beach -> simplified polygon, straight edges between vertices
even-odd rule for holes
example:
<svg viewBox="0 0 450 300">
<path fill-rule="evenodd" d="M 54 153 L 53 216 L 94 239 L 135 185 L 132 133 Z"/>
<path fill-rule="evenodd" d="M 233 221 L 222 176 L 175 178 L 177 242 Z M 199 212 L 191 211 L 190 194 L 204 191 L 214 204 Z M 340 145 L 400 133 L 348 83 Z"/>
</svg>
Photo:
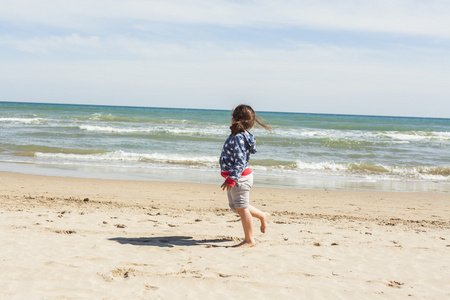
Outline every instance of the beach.
<svg viewBox="0 0 450 300">
<path fill-rule="evenodd" d="M 223 299 L 227 298 L 288 299 L 442 299 L 450 297 L 450 210 L 448 193 L 411 193 L 364 191 L 338 191 L 285 189 L 254 187 L 251 193 L 251 204 L 271 214 L 266 234 L 256 233 L 256 247 L 249 249 L 230 248 L 242 240 L 243 234 L 239 216 L 228 210 L 226 195 L 219 185 L 152 181 L 134 181 L 56 177 L 0 172 L 1 198 L 0 239 L 0 299 Z M 259 220 L 254 220 L 255 230 L 259 228 Z"/>
</svg>

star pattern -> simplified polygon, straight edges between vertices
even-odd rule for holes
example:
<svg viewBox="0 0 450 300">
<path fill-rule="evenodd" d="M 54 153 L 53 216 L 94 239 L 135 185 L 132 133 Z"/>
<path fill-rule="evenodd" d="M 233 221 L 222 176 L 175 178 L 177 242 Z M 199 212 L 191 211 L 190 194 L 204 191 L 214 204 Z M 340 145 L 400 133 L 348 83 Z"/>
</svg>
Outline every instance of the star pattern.
<svg viewBox="0 0 450 300">
<path fill-rule="evenodd" d="M 242 172 L 248 167 L 248 163 L 250 158 L 250 154 L 256 153 L 256 142 L 255 138 L 251 133 L 247 132 L 243 132 L 236 135 L 230 135 L 225 142 L 222 151 L 219 162 L 222 172 L 226 172 L 231 171 L 230 178 L 236 181 L 238 181 L 241 176 Z"/>
</svg>

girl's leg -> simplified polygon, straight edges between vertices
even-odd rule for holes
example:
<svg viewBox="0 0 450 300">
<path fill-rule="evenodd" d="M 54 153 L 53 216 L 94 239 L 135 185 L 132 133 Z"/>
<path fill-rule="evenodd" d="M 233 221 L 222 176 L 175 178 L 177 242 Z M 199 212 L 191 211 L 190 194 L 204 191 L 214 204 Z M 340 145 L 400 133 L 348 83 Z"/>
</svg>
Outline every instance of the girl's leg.
<svg viewBox="0 0 450 300">
<path fill-rule="evenodd" d="M 235 208 L 237 213 L 240 215 L 242 224 L 244 231 L 245 237 L 243 242 L 235 247 L 253 247 L 255 244 L 253 233 L 253 221 L 252 217 L 255 217 L 259 219 L 261 223 L 260 229 L 262 233 L 265 233 L 268 221 L 270 214 L 266 212 L 263 212 L 256 208 L 250 205 L 246 209 L 235 207 L 238 206 L 244 206 L 249 203 L 249 192 L 251 187 L 253 183 L 253 176 L 252 174 L 245 178 L 249 181 L 240 181 L 240 185 L 232 189 L 228 192 L 230 205 L 231 209 Z M 236 201 L 232 199 L 237 199 L 238 203 L 233 203 Z"/>
<path fill-rule="evenodd" d="M 236 209 L 241 218 L 242 224 L 244 231 L 245 237 L 243 242 L 235 246 L 236 247 L 252 247 L 255 245 L 255 241 L 253 235 L 253 223 L 252 214 L 251 214 L 249 209 L 237 208 Z"/>
<path fill-rule="evenodd" d="M 267 226 L 267 222 L 270 216 L 270 214 L 266 212 L 263 212 L 256 208 L 251 205 L 249 205 L 249 211 L 253 217 L 255 217 L 259 219 L 261 223 L 260 229 L 262 233 L 265 233 Z"/>
</svg>

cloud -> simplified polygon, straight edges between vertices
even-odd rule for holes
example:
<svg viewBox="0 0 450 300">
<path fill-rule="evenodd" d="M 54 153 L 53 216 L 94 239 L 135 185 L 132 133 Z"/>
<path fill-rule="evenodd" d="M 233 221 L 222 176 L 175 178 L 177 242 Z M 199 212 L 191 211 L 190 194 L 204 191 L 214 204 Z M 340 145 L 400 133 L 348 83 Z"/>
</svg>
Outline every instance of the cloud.
<svg viewBox="0 0 450 300">
<path fill-rule="evenodd" d="M 8 35 L 0 38 L 0 45 L 6 45 L 22 52 L 40 54 L 49 54 L 54 51 L 59 51 L 63 50 L 68 51 L 72 51 L 76 48 L 100 48 L 100 41 L 99 37 L 94 36 L 82 37 L 77 34 L 72 34 L 60 37 L 58 36 L 52 36 L 43 38 L 39 37 L 27 38 L 29 39 L 12 37 Z"/>
<path fill-rule="evenodd" d="M 330 0 L 287 1 L 273 0 L 249 1 L 228 1 L 222 0 L 198 1 L 154 1 L 134 0 L 130 1 L 108 0 L 85 0 L 71 1 L 49 0 L 3 0 L 0 19 L 6 21 L 10 20 L 82 30 L 87 28 L 103 30 L 110 25 L 113 30 L 119 24 L 127 26 L 134 22 L 207 25 L 234 27 L 270 27 L 274 28 L 295 26 L 304 28 L 326 30 L 341 30 L 363 32 L 374 32 L 450 38 L 450 2 L 440 0 L 379 0 L 375 1 L 355 0 L 334 1 Z"/>
<path fill-rule="evenodd" d="M 3 25 L 0 29 L 0 87 L 2 100 L 184 107 L 229 108 L 229 102 L 248 100 L 264 110 L 399 115 L 426 115 L 443 116 L 450 111 L 447 79 L 450 62 L 447 52 L 450 34 L 450 9 L 447 1 L 384 0 L 372 1 L 268 1 L 218 1 L 137 1 L 100 0 L 54 1 L 3 0 L 0 16 Z"/>
<path fill-rule="evenodd" d="M 429 103 L 448 98 L 447 70 L 428 67 L 419 63 L 413 64 L 397 62 L 395 57 L 388 58 L 388 53 L 380 53 L 350 48 L 332 48 L 309 45 L 298 46 L 297 50 L 238 49 L 231 51 L 201 47 L 186 49 L 179 46 L 161 44 L 150 47 L 144 59 L 124 60 L 69 61 L 41 62 L 11 62 L 2 64 L 3 73 L 1 77 L 3 96 L 16 97 L 22 100 L 39 99 L 63 99 L 70 103 L 105 101 L 110 104 L 126 100 L 128 105 L 178 106 L 184 107 L 188 104 L 193 107 L 224 108 L 219 106 L 231 99 L 248 99 L 260 103 L 266 103 L 264 109 L 289 110 L 319 112 L 332 112 L 351 113 L 369 113 L 368 107 L 380 107 L 392 114 L 402 115 L 402 110 L 392 111 L 385 108 L 399 101 L 422 101 Z M 122 44 L 132 48 L 146 49 L 132 40 L 122 40 Z M 364 55 L 385 55 L 381 61 L 364 59 Z M 25 85 L 26 89 L 11 88 L 18 84 Z M 307 101 L 300 105 L 298 101 Z M 350 107 L 344 105 L 351 102 Z"/>
</svg>

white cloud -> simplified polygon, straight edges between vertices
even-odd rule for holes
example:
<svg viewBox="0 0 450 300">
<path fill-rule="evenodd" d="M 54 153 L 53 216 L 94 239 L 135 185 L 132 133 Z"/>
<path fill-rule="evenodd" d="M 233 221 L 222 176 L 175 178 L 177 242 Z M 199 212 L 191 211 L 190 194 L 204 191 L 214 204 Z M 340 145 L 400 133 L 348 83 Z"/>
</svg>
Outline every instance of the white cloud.
<svg viewBox="0 0 450 300">
<path fill-rule="evenodd" d="M 60 36 L 51 36 L 43 38 L 42 37 L 26 38 L 19 38 L 8 36 L 0 37 L 0 45 L 6 45 L 22 52 L 42 54 L 48 54 L 54 51 L 64 50 L 68 50 L 72 51 L 76 48 L 100 48 L 100 41 L 99 37 L 94 36 L 82 37 L 77 34 L 71 34 L 71 35 L 59 37 Z"/>
<path fill-rule="evenodd" d="M 153 106 L 166 106 L 206 108 L 227 108 L 230 101 L 251 101 L 263 110 L 274 110 L 308 112 L 360 113 L 365 114 L 448 116 L 450 103 L 444 101 L 448 98 L 448 68 L 431 68 L 418 62 L 414 64 L 398 61 L 387 53 L 380 53 L 350 48 L 331 48 L 300 44 L 296 50 L 269 50 L 259 49 L 230 50 L 210 49 L 211 45 L 188 48 L 163 44 L 141 44 L 131 39 L 124 39 L 119 42 L 124 47 L 143 49 L 145 59 L 92 61 L 16 63 L 3 63 L 0 79 L 3 100 L 39 101 L 44 102 L 51 101 L 71 103 L 117 104 Z M 366 60 L 363 55 L 385 55 L 381 61 Z M 428 103 L 422 109 L 419 103 Z M 16 87 L 26 85 L 26 89 Z"/>
<path fill-rule="evenodd" d="M 329 0 L 287 1 L 278 0 L 244 1 L 240 2 L 220 0 L 200 1 L 151 1 L 137 0 L 131 1 L 109 0 L 84 0 L 72 1 L 50 0 L 1 0 L 2 8 L 0 12 L 0 19 L 45 24 L 70 28 L 91 28 L 107 26 L 107 22 L 115 22 L 126 26 L 130 25 L 130 20 L 146 22 L 164 22 L 176 24 L 198 24 L 224 26 L 276 27 L 293 26 L 331 30 L 345 30 L 366 32 L 380 32 L 450 38 L 450 2 L 440 0 L 379 0 L 375 1 L 357 0 L 333 1 Z"/>
<path fill-rule="evenodd" d="M 450 9 L 447 1 L 382 0 L 374 1 L 218 1 L 134 1 L 102 0 L 54 1 L 1 0 L 0 17 L 11 31 L 1 31 L 0 44 L 2 53 L 0 79 L 1 100 L 185 107 L 228 108 L 231 101 L 244 101 L 256 103 L 260 109 L 308 112 L 353 113 L 367 114 L 449 116 L 450 106 L 447 80 L 450 68 L 446 45 L 450 36 Z M 268 28 L 287 34 L 274 43 L 238 38 L 240 26 L 257 28 L 262 38 Z M 390 33 L 386 43 L 378 43 L 377 34 L 371 39 L 336 42 L 342 30 L 367 33 Z M 313 37 L 316 31 L 307 29 L 320 29 L 332 35 L 332 39 L 297 38 L 295 31 Z M 393 37 L 402 35 L 426 36 L 427 42 L 421 43 L 419 38 L 410 43 L 407 36 L 393 44 Z M 213 36 L 216 31 L 208 29 L 226 26 L 231 38 Z M 191 38 L 190 33 L 198 34 L 199 38 Z M 11 48 L 21 52 L 11 52 Z"/>
</svg>

